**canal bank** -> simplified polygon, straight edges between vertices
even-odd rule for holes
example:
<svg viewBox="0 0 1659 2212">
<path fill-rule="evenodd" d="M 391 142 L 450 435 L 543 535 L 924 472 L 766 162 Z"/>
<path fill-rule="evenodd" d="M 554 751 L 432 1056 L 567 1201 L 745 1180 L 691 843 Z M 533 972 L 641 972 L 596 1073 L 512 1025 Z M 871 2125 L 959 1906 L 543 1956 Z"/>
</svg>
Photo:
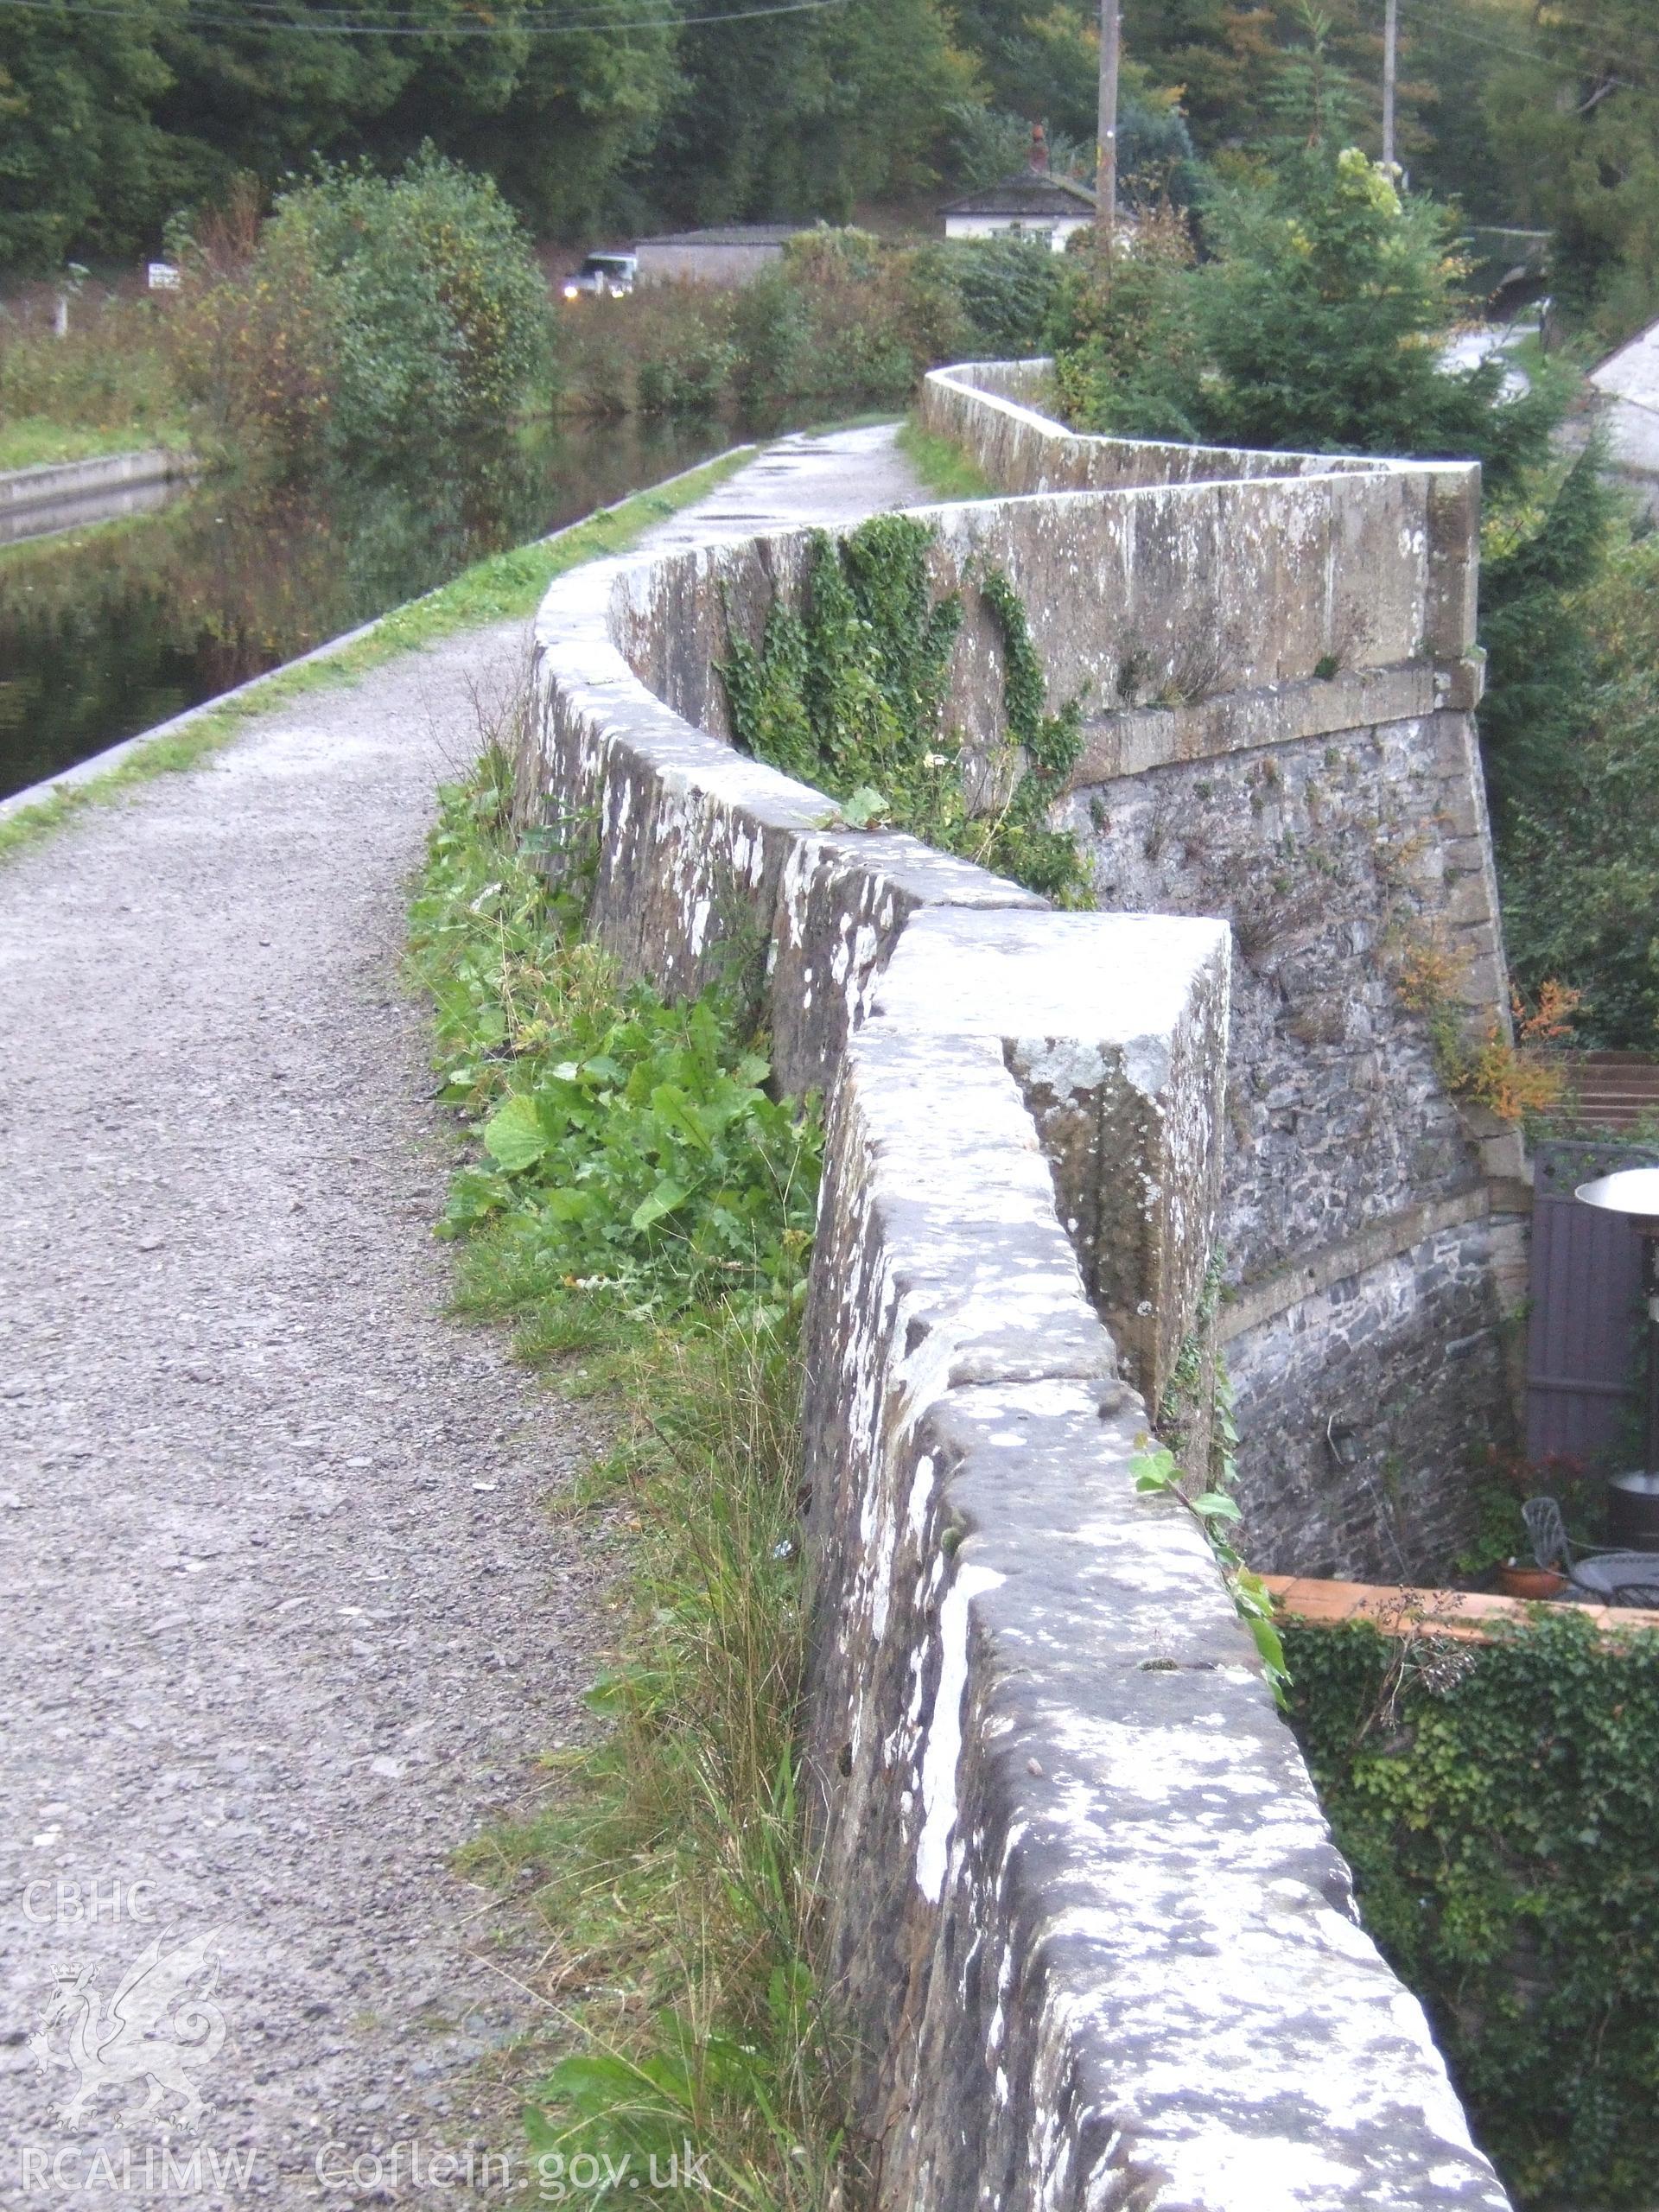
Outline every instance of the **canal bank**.
<svg viewBox="0 0 1659 2212">
<path fill-rule="evenodd" d="M 115 798 L 156 774 L 188 767 L 230 741 L 248 720 L 322 683 L 346 682 L 403 652 L 429 645 L 456 630 L 475 629 L 533 607 L 548 583 L 570 567 L 624 550 L 645 530 L 709 495 L 725 476 L 747 465 L 757 449 L 745 445 L 586 518 L 550 537 L 477 564 L 444 585 L 177 716 L 95 753 L 54 776 L 0 798 L 0 858 L 99 798 Z"/>
<path fill-rule="evenodd" d="M 0 545 L 33 540 L 150 510 L 165 503 L 173 487 L 200 474 L 200 462 L 186 451 L 154 448 L 0 472 Z"/>
<path fill-rule="evenodd" d="M 94 500 L 67 517 L 68 528 L 9 543 L 0 513 L 0 797 L 54 777 L 114 743 L 158 727 L 445 583 L 480 560 L 535 540 L 704 461 L 755 434 L 749 423 L 711 420 L 682 424 L 598 423 L 543 428 L 508 442 L 404 458 L 378 471 L 327 471 L 280 484 L 226 471 L 193 482 L 175 477 L 130 482 L 105 494 L 125 510 L 111 517 Z M 33 505 L 15 518 L 40 523 L 47 510 Z"/>
</svg>

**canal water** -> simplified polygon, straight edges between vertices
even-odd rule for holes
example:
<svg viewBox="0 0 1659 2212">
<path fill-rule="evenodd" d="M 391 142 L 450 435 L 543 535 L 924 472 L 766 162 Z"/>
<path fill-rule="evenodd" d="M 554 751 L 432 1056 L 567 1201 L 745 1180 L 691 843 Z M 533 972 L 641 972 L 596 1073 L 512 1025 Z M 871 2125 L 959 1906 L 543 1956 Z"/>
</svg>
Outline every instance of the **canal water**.
<svg viewBox="0 0 1659 2212">
<path fill-rule="evenodd" d="M 327 474 L 276 487 L 219 476 L 182 490 L 156 510 L 0 547 L 0 798 L 48 778 L 108 746 L 205 701 L 442 583 L 483 556 L 533 539 L 739 442 L 749 431 L 724 421 L 645 426 L 628 421 L 545 429 L 492 450 L 423 457 L 390 475 Z"/>
</svg>

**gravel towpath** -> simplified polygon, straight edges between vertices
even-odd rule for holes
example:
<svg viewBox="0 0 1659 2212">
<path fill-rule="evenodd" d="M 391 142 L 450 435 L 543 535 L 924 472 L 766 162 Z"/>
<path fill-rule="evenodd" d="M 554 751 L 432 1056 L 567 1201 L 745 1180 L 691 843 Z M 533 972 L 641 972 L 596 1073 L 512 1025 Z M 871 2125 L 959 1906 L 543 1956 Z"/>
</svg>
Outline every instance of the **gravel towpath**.
<svg viewBox="0 0 1659 2212">
<path fill-rule="evenodd" d="M 512 2142 L 481 2060 L 527 2022 L 531 2001 L 481 1940 L 480 1897 L 449 1870 L 449 1853 L 492 1817 L 529 1802 L 537 1754 L 571 1729 L 599 1631 L 603 1563 L 541 1510 L 584 1453 L 580 1427 L 511 1365 L 499 1337 L 447 1321 L 448 1262 L 430 1236 L 448 1152 L 430 1092 L 423 1016 L 398 985 L 404 906 L 439 782 L 476 753 L 479 710 L 511 690 L 526 647 L 517 625 L 467 633 L 264 717 L 203 768 L 85 816 L 0 871 L 0 2203 L 69 2209 L 149 2201 L 207 2206 L 507 2202 L 495 2169 L 464 2180 L 468 2141 Z M 678 544 L 801 521 L 849 520 L 920 496 L 886 429 L 784 441 L 654 539 Z M 219 1961 L 197 2050 L 150 2119 L 122 2120 L 153 2083 L 115 2080 L 133 2036 L 107 2043 L 118 1986 L 156 1947 L 127 2014 L 174 1969 L 200 1993 Z M 60 1974 L 85 1967 L 86 1987 L 45 2027 Z M 67 2056 L 71 2025 L 97 2018 L 81 2068 Z M 193 2082 L 207 2104 L 194 2133 L 178 2124 Z M 61 2109 L 84 2081 L 93 2091 L 78 2118 Z"/>
</svg>

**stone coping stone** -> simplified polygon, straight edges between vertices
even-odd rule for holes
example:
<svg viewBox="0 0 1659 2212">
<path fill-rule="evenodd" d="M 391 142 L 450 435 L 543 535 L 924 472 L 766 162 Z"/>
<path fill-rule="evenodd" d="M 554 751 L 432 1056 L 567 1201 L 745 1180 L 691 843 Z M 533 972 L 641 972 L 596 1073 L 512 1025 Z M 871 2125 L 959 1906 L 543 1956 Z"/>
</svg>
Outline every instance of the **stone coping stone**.
<svg viewBox="0 0 1659 2212">
<path fill-rule="evenodd" d="M 1356 1923 L 1348 1875 L 1202 1536 L 1181 1509 L 1134 1488 L 1145 1408 L 1112 1374 L 1109 1340 L 1088 1306 L 1071 1249 L 1033 1178 L 1031 1128 L 995 1039 L 915 1032 L 878 1014 L 849 1043 L 835 1096 L 808 1338 L 807 1464 L 812 1648 L 807 1755 L 825 1855 L 830 1980 L 867 2037 L 857 2108 L 880 2147 L 883 2204 L 1283 2212 L 1503 2206 L 1506 2199 L 1468 2130 L 1422 2014 Z"/>
<path fill-rule="evenodd" d="M 873 1012 L 910 1032 L 995 1036 L 1051 1164 L 1059 1214 L 1084 1271 L 1086 1290 L 1109 1327 L 1129 1377 L 1152 1402 L 1160 1402 L 1199 1318 L 1219 1219 L 1230 968 L 1230 931 L 1219 921 L 1171 915 L 963 913 L 939 907 L 919 915 L 906 931 L 872 1001 Z"/>
</svg>

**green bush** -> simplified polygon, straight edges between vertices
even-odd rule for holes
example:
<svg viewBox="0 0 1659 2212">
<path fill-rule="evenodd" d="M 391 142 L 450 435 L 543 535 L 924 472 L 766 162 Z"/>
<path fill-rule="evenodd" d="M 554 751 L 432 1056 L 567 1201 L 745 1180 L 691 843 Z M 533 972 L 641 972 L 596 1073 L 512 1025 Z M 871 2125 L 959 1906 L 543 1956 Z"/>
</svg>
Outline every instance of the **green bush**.
<svg viewBox="0 0 1659 2212">
<path fill-rule="evenodd" d="M 1199 296 L 1192 279 L 1193 251 L 1183 218 L 1165 210 L 1143 216 L 1133 253 L 1118 256 L 1108 277 L 1092 251 L 1068 255 L 1046 334 L 1055 360 L 1055 381 L 1062 410 L 1077 427 L 1098 435 L 1192 442 L 1199 439 L 1205 412 L 1205 346 L 1199 322 Z"/>
<path fill-rule="evenodd" d="M 944 360 L 1031 354 L 1039 349 L 1062 277 L 1060 259 L 1036 243 L 995 241 L 899 246 L 846 229 L 804 232 L 753 283 L 725 293 L 690 285 L 647 288 L 626 301 L 575 304 L 559 317 L 559 356 L 566 403 L 575 412 L 687 413 L 737 404 L 751 407 L 903 403 L 927 368 Z"/>
<path fill-rule="evenodd" d="M 936 280 L 953 302 L 960 317 L 961 351 L 982 359 L 1027 359 L 1042 349 L 1064 279 L 1066 263 L 1043 241 L 1008 238 L 954 242 L 929 249 L 918 256 L 918 277 Z"/>
<path fill-rule="evenodd" d="M 1580 1612 L 1563 1607 L 1485 1646 L 1382 1637 L 1368 1627 L 1292 1630 L 1287 1637 L 1294 1716 L 1339 1844 L 1354 1869 L 1363 1922 L 1402 1976 L 1425 2000 L 1480 2137 L 1522 2203 L 1593 2212 L 1649 2205 L 1659 2126 L 1659 1872 L 1652 1844 L 1659 1811 L 1659 1636 L 1637 1632 L 1604 1642 Z"/>
<path fill-rule="evenodd" d="M 548 367 L 550 316 L 547 290 L 525 235 L 493 185 L 428 149 L 391 179 L 362 168 L 327 168 L 283 196 L 258 248 L 259 263 L 278 269 L 295 262 L 309 270 L 329 338 L 330 438 L 338 448 L 354 453 L 508 426 Z"/>
<path fill-rule="evenodd" d="M 644 360 L 638 366 L 636 391 L 639 411 L 648 416 L 694 416 L 715 411 L 727 396 L 739 358 L 735 347 L 717 330 L 701 320 L 687 324 L 672 356 Z"/>
</svg>

